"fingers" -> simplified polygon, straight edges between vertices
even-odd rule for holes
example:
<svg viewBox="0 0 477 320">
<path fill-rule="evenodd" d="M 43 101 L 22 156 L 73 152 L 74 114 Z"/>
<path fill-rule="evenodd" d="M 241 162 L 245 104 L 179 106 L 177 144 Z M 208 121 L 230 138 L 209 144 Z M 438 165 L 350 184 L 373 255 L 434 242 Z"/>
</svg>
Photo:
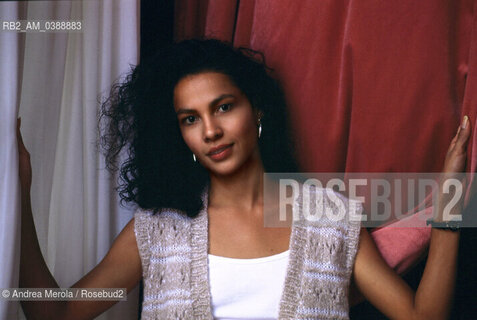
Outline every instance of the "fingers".
<svg viewBox="0 0 477 320">
<path fill-rule="evenodd" d="M 452 152 L 455 148 L 457 142 L 459 138 L 460 134 L 463 124 L 463 122 L 461 122 L 456 133 L 451 142 L 448 149 L 448 152 Z"/>
<path fill-rule="evenodd" d="M 29 153 L 24 144 L 21 133 L 20 129 L 21 123 L 21 118 L 18 118 L 17 121 L 17 133 L 18 149 L 20 154 L 24 154 L 29 155 Z"/>
<path fill-rule="evenodd" d="M 19 144 L 23 145 L 23 142 L 20 129 L 21 123 L 21 118 L 17 118 L 17 137 Z"/>
<path fill-rule="evenodd" d="M 466 114 L 463 119 L 456 135 L 455 146 L 456 149 L 465 149 L 467 145 L 466 143 L 468 140 L 470 136 L 471 130 L 471 125 L 468 117 Z"/>
</svg>

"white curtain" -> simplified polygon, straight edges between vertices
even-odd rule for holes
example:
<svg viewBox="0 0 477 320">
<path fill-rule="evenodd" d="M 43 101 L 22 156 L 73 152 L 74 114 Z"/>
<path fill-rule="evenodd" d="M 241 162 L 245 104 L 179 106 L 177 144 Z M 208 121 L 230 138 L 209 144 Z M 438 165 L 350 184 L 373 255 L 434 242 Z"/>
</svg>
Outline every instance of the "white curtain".
<svg viewBox="0 0 477 320">
<path fill-rule="evenodd" d="M 33 171 L 32 200 L 33 215 L 42 252 L 52 273 L 61 287 L 69 287 L 87 273 L 104 257 L 116 235 L 132 217 L 133 208 L 121 208 L 114 188 L 117 179 L 106 172 L 103 158 L 96 149 L 98 100 L 107 94 L 112 83 L 126 74 L 139 59 L 139 0 L 89 0 L 85 1 L 52 1 L 0 2 L 0 20 L 69 20 L 82 21 L 82 31 L 77 33 L 30 33 L 0 32 L 0 104 L 1 108 L 0 165 L 4 172 L 0 189 L 0 267 L 0 288 L 18 287 L 19 238 L 19 202 L 17 156 L 15 129 L 17 114 L 22 117 L 22 132 L 25 144 L 31 155 Z M 119 303 L 97 319 L 137 319 L 137 290 L 127 296 L 129 301 Z M 17 304 L 0 300 L 0 319 L 16 319 Z"/>
<path fill-rule="evenodd" d="M 21 83 L 21 72 L 23 59 L 22 55 L 23 39 L 14 33 L 0 32 L 0 76 L 0 113 L 0 174 L 1 178 L 0 183 L 0 288 L 18 287 L 18 270 L 20 247 L 19 239 L 20 225 L 20 205 L 18 195 L 19 191 L 18 170 L 18 154 L 16 140 L 16 118 L 20 98 L 18 88 Z M 0 20 L 15 20 L 22 14 L 20 6 L 8 3 L 0 3 Z M 16 319 L 17 304 L 0 298 L 0 319 Z"/>
</svg>

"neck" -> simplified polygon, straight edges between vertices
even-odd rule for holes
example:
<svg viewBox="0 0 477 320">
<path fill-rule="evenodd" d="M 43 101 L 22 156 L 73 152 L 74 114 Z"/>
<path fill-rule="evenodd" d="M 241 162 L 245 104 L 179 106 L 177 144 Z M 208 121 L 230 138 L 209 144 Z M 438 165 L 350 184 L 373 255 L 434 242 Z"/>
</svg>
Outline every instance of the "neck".
<svg viewBox="0 0 477 320">
<path fill-rule="evenodd" d="M 239 208 L 245 210 L 251 210 L 259 206 L 263 206 L 263 182 L 264 168 L 258 150 L 255 155 L 237 171 L 232 174 L 225 176 L 218 176 L 210 173 L 209 205 L 218 208 L 230 207 Z"/>
</svg>

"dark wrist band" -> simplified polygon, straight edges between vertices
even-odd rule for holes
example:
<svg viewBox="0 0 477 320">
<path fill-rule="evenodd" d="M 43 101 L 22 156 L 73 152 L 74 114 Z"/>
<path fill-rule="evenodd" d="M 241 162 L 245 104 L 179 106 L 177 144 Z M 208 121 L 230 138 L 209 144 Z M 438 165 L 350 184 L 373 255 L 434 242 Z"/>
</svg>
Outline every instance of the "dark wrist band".
<svg viewBox="0 0 477 320">
<path fill-rule="evenodd" d="M 433 221 L 432 217 L 431 219 L 426 220 L 426 225 L 431 225 L 432 228 L 440 229 L 445 230 L 449 230 L 455 232 L 460 230 L 460 226 L 461 222 L 459 221 L 452 221 L 439 222 Z"/>
</svg>

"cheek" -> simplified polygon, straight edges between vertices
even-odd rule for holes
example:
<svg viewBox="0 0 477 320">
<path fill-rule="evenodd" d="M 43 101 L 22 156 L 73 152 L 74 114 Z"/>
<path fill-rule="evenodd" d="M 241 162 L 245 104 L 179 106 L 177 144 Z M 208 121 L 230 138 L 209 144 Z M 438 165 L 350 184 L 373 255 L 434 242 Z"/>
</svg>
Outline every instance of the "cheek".
<svg viewBox="0 0 477 320">
<path fill-rule="evenodd" d="M 188 129 L 182 130 L 181 131 L 183 139 L 186 145 L 187 145 L 191 151 L 195 153 L 197 150 L 197 141 L 199 136 L 196 133 L 195 135 L 192 129 L 191 131 L 188 127 Z"/>
<path fill-rule="evenodd" d="M 245 116 L 241 119 L 237 121 L 236 122 L 234 126 L 236 135 L 240 137 L 241 137 L 241 139 L 245 140 L 247 144 L 251 144 L 255 143 L 256 131 L 255 123 L 252 117 L 247 115 L 248 116 Z"/>
</svg>

